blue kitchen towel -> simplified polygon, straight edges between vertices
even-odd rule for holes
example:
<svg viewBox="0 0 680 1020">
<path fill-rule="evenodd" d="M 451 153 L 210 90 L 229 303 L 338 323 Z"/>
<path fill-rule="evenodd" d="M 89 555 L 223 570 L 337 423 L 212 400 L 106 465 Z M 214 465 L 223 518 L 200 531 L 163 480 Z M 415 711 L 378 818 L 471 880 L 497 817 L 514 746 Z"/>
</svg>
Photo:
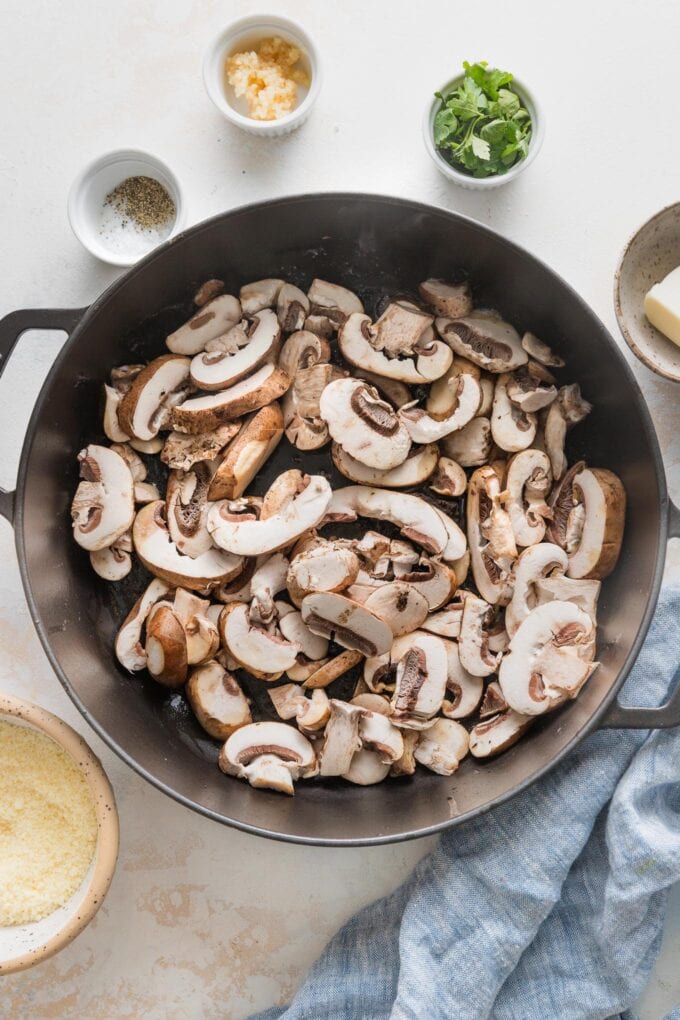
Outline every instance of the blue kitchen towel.
<svg viewBox="0 0 680 1020">
<path fill-rule="evenodd" d="M 259 1020 L 473 1020 L 592 1020 L 620 1015 L 632 1020 L 631 1006 L 647 982 L 659 948 L 668 887 L 680 879 L 680 731 L 601 730 L 590 735 L 555 769 L 508 803 L 445 834 L 434 852 L 424 859 L 402 887 L 359 913 L 335 936 L 308 975 L 289 1007 L 267 1010 Z M 680 584 L 665 589 L 644 648 L 622 691 L 621 702 L 649 707 L 664 703 L 674 686 L 680 660 Z"/>
</svg>

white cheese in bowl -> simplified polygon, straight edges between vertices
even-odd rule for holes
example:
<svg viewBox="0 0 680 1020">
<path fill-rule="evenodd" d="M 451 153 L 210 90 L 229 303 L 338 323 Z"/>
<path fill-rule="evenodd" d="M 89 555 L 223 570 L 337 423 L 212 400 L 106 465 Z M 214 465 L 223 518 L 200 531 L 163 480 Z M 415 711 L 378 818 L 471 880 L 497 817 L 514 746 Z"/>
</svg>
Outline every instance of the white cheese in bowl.
<svg viewBox="0 0 680 1020">
<path fill-rule="evenodd" d="M 651 324 L 675 344 L 680 345 L 680 265 L 665 277 L 661 282 L 654 285 L 645 296 L 644 303 L 645 313 Z"/>
</svg>

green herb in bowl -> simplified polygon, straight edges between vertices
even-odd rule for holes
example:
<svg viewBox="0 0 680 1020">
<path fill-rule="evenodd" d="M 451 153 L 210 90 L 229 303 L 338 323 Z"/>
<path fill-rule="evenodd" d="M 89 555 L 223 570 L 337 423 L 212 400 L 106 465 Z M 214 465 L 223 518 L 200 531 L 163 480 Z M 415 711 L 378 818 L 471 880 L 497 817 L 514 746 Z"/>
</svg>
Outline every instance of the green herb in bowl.
<svg viewBox="0 0 680 1020">
<path fill-rule="evenodd" d="M 446 93 L 435 93 L 441 104 L 435 115 L 432 129 L 434 143 L 441 156 L 455 169 L 476 178 L 484 178 L 502 175 L 527 157 L 532 134 L 532 118 L 519 96 L 512 88 L 513 74 L 489 67 L 486 62 L 469 63 L 465 60 L 463 77 L 451 85 Z"/>
</svg>

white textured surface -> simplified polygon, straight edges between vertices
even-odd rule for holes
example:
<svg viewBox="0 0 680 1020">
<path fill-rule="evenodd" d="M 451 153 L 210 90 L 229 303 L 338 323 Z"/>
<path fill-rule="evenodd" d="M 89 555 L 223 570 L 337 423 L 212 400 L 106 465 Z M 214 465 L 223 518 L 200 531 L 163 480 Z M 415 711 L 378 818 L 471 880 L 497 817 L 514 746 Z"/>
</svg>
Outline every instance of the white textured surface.
<svg viewBox="0 0 680 1020">
<path fill-rule="evenodd" d="M 680 134 L 671 130 L 680 12 L 675 1 L 575 0 L 569 6 L 498 0 L 466 5 L 434 0 L 425 5 L 396 0 L 270 3 L 269 9 L 301 20 L 318 41 L 325 67 L 325 85 L 311 120 L 298 132 L 279 141 L 250 138 L 224 122 L 205 96 L 199 75 L 203 51 L 216 32 L 233 18 L 262 9 L 253 3 L 152 0 L 56 4 L 41 0 L 5 0 L 0 18 L 0 199 L 3 259 L 0 315 L 16 307 L 86 305 L 118 274 L 90 259 L 69 231 L 65 211 L 67 188 L 84 163 L 105 150 L 129 144 L 155 152 L 175 169 L 186 191 L 189 223 L 236 205 L 276 194 L 341 189 L 389 192 L 459 210 L 490 224 L 540 255 L 575 286 L 617 336 L 611 301 L 612 276 L 621 247 L 634 228 L 658 208 L 677 199 Z M 334 928 L 357 907 L 398 884 L 429 843 L 353 851 L 291 848 L 233 832 L 191 814 L 141 782 L 89 732 L 51 673 L 27 614 L 9 527 L 0 521 L 0 687 L 41 702 L 83 731 L 109 770 L 121 811 L 122 845 L 119 868 L 106 904 L 89 930 L 51 963 L 3 981 L 0 1015 L 8 1017 L 149 1018 L 244 1017 L 252 1010 L 287 998 Z M 430 92 L 453 74 L 462 59 L 485 58 L 514 71 L 535 90 L 547 118 L 546 143 L 536 163 L 511 186 L 488 195 L 458 190 L 437 173 L 421 144 L 421 115 Z M 0 384 L 0 484 L 11 487 L 30 408 L 61 339 L 56 334 L 27 334 Z M 655 419 L 674 496 L 680 499 L 680 441 L 677 428 L 678 388 L 653 376 L 630 358 Z M 640 1008 L 644 1020 L 656 1020 L 679 999 L 680 895 L 675 895 L 662 958 Z M 671 555 L 676 574 L 680 559 L 678 542 Z"/>
</svg>

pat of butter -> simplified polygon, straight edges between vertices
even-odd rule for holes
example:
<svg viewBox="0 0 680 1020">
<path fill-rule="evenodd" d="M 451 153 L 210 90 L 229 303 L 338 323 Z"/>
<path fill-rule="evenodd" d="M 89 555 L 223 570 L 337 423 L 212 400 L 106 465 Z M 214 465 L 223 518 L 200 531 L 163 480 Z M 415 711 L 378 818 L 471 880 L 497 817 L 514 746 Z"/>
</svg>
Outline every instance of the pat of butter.
<svg viewBox="0 0 680 1020">
<path fill-rule="evenodd" d="M 675 344 L 680 345 L 680 265 L 672 271 L 659 283 L 654 285 L 645 296 L 644 305 L 645 313 L 650 322 L 654 326 Z"/>
</svg>

